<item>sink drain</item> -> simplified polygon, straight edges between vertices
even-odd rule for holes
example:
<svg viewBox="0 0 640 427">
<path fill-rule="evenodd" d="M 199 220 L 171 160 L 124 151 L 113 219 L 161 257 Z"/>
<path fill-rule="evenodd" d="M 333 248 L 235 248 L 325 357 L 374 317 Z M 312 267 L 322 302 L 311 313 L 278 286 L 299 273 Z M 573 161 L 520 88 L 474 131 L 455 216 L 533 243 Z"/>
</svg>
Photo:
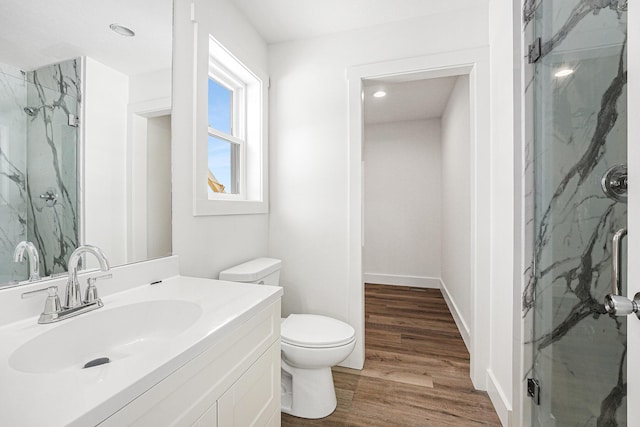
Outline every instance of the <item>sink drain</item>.
<svg viewBox="0 0 640 427">
<path fill-rule="evenodd" d="M 83 369 L 101 365 L 104 364 L 110 363 L 110 358 L 106 357 L 100 357 L 102 358 L 97 358 L 86 363 L 83 367 Z"/>
</svg>

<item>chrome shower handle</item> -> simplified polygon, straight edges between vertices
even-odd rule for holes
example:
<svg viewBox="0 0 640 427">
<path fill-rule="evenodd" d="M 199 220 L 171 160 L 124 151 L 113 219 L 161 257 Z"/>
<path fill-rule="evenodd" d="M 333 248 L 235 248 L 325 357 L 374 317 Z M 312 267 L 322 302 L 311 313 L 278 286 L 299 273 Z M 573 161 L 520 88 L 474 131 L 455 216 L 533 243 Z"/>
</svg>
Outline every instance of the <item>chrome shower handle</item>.
<svg viewBox="0 0 640 427">
<path fill-rule="evenodd" d="M 627 228 L 622 228 L 616 231 L 612 239 L 612 264 L 611 293 L 605 296 L 604 307 L 606 311 L 611 315 L 618 316 L 625 316 L 634 313 L 640 320 L 640 292 L 635 294 L 633 300 L 631 300 L 621 295 L 621 279 L 622 261 L 620 256 L 622 239 L 627 235 Z"/>
<path fill-rule="evenodd" d="M 622 288 L 621 279 L 622 261 L 620 256 L 622 239 L 627 235 L 627 228 L 622 228 L 617 230 L 612 239 L 612 258 L 611 295 L 621 295 Z"/>
</svg>

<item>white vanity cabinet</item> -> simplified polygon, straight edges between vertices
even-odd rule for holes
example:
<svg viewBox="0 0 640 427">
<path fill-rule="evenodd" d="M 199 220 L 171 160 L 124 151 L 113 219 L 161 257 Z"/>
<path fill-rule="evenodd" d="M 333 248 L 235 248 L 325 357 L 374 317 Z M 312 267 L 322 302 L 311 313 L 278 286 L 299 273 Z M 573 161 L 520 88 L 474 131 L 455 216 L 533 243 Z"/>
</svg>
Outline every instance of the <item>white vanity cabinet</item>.
<svg viewBox="0 0 640 427">
<path fill-rule="evenodd" d="M 100 426 L 186 426 L 211 427 L 280 426 L 280 304 L 279 300 L 245 322 L 238 325 L 221 339 L 170 375 L 159 382 L 101 423 Z"/>
</svg>

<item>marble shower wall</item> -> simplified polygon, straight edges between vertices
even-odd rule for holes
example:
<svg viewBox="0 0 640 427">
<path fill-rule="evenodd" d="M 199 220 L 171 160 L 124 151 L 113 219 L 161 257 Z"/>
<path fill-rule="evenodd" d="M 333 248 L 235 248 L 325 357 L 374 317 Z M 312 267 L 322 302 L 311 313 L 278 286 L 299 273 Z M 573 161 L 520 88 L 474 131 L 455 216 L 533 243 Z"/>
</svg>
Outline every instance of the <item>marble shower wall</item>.
<svg viewBox="0 0 640 427">
<path fill-rule="evenodd" d="M 79 239 L 78 199 L 77 188 L 79 127 L 69 124 L 69 114 L 78 117 L 81 98 L 81 59 L 74 59 L 27 72 L 27 100 L 28 106 L 38 111 L 27 119 L 27 185 L 28 211 L 27 230 L 28 240 L 34 242 L 40 253 L 41 275 L 48 275 L 66 271 L 69 256 L 78 245 Z M 48 190 L 56 195 L 56 203 L 50 207 L 42 197 Z"/>
<path fill-rule="evenodd" d="M 523 378 L 536 377 L 542 386 L 541 404 L 532 406 L 532 424 L 536 426 L 565 425 L 596 426 L 626 426 L 626 319 L 609 317 L 603 310 L 603 299 L 610 289 L 611 237 L 617 229 L 626 226 L 626 205 L 607 198 L 600 188 L 601 177 L 610 166 L 626 162 L 626 1 L 561 0 L 525 1 L 523 10 L 525 38 L 531 44 L 537 36 L 541 38 L 542 57 L 536 64 L 526 69 L 525 117 L 526 147 L 527 224 L 526 235 L 529 242 L 529 268 L 524 272 L 526 285 L 523 296 L 523 313 L 525 325 L 531 326 L 526 350 L 531 353 L 530 368 Z M 574 73 L 565 77 L 555 77 L 560 68 L 572 68 Z"/>
<path fill-rule="evenodd" d="M 35 244 L 40 254 L 40 274 L 43 276 L 65 271 L 68 258 L 79 242 L 78 199 L 77 188 L 79 127 L 69 126 L 69 113 L 78 116 L 80 101 L 80 58 L 26 72 L 0 63 L 0 284 L 27 279 L 27 263 L 13 264 L 13 250 L 20 240 L 29 240 Z M 50 207 L 41 196 L 46 194 L 49 189 L 56 197 L 55 203 Z"/>
<path fill-rule="evenodd" d="M 26 116 L 23 111 L 26 99 L 26 82 L 24 74 L 18 69 L 4 64 L 0 64 L 0 284 L 27 278 L 27 264 L 17 264 L 13 262 L 13 254 L 15 246 L 27 237 L 26 154 Z"/>
</svg>

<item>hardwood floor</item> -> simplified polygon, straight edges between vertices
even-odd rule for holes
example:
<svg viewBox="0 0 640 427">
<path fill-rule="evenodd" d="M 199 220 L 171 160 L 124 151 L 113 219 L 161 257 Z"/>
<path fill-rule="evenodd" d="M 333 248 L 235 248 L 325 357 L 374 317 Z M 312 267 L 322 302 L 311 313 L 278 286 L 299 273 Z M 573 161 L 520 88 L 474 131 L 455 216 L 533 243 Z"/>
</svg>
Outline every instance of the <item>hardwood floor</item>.
<svg viewBox="0 0 640 427">
<path fill-rule="evenodd" d="M 306 420 L 282 414 L 282 426 L 491 426 L 501 426 L 487 393 L 474 390 L 469 375 L 469 355 L 445 302 L 439 290 L 367 284 L 365 288 L 365 310 L 366 326 L 365 333 L 366 357 L 364 370 L 360 371 L 337 367 L 332 370 L 338 402 L 337 410 L 328 417 L 318 420 Z"/>
</svg>

